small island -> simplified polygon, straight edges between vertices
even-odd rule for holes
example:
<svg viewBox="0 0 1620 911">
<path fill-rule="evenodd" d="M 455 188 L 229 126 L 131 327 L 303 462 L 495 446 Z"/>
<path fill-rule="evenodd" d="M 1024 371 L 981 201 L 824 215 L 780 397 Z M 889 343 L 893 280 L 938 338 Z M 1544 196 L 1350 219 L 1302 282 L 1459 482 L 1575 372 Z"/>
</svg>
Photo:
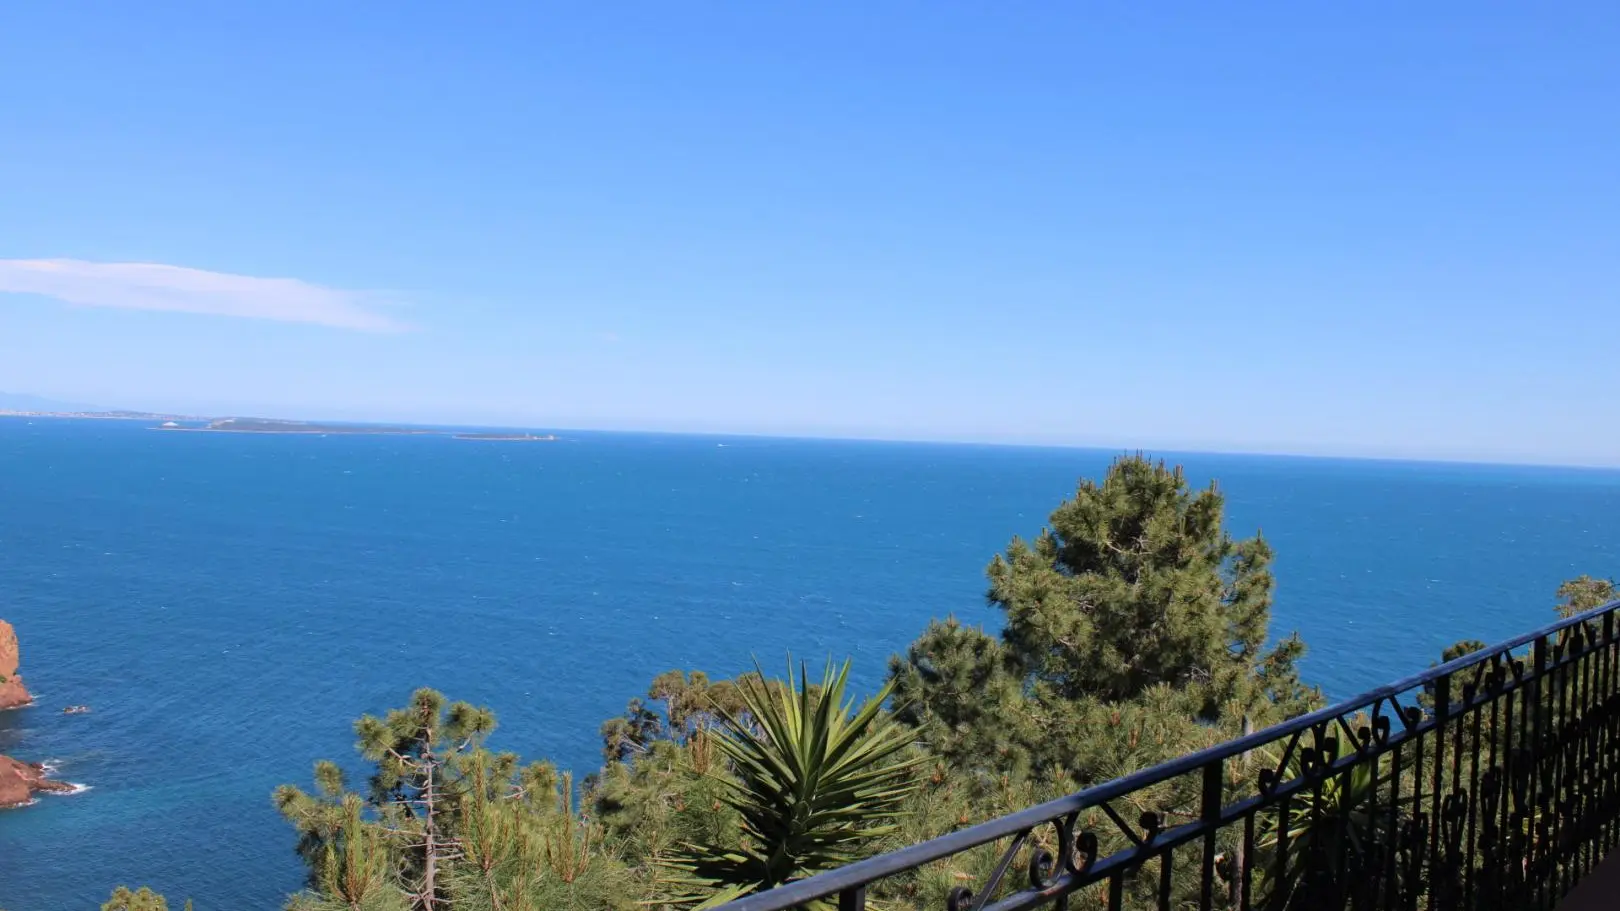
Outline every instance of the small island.
<svg viewBox="0 0 1620 911">
<path fill-rule="evenodd" d="M 453 435 L 453 439 L 464 440 L 495 441 L 535 441 L 544 442 L 557 441 L 557 437 L 551 434 L 539 435 L 528 433 L 472 432 L 470 433 L 457 433 Z"/>
</svg>

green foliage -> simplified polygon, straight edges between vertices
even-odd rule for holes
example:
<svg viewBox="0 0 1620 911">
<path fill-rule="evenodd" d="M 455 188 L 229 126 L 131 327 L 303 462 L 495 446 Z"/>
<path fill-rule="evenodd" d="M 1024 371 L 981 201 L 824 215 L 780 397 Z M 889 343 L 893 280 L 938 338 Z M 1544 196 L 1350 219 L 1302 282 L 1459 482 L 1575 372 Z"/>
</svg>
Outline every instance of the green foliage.
<svg viewBox="0 0 1620 911">
<path fill-rule="evenodd" d="M 739 715 L 746 711 L 738 681 L 722 680 L 712 682 L 702 671 L 686 672 L 673 669 L 654 678 L 645 698 L 631 699 L 624 715 L 604 722 L 600 729 L 604 760 L 608 762 L 623 762 L 648 751 L 656 742 L 669 741 L 682 745 L 720 724 L 723 713 Z"/>
<path fill-rule="evenodd" d="M 1137 456 L 1117 459 L 1101 484 L 1083 480 L 1074 498 L 1060 505 L 1033 544 L 1017 539 L 989 566 L 990 600 L 1006 613 L 1005 641 L 1020 668 L 1059 697 L 1093 696 L 1105 700 L 1127 700 L 1158 684 L 1197 690 L 1205 699 L 1204 716 L 1215 718 L 1235 700 L 1252 699 L 1253 684 L 1275 685 L 1292 697 L 1297 687 L 1289 660 L 1299 641 L 1292 637 L 1276 650 L 1265 651 L 1273 584 L 1270 547 L 1259 537 L 1235 543 L 1222 528 L 1223 498 L 1213 486 L 1193 494 L 1182 471 Z"/>
<path fill-rule="evenodd" d="M 629 909 L 641 891 L 611 845 L 603 845 L 601 827 L 576 812 L 573 782 L 543 762 L 521 767 L 515 754 L 489 752 L 483 744 L 496 725 L 492 713 L 465 703 L 450 703 L 433 690 L 418 690 L 408 706 L 379 717 L 364 716 L 355 724 L 359 750 L 373 768 L 365 795 L 349 791 L 336 764 L 317 762 L 315 794 L 288 785 L 278 789 L 274 801 L 299 834 L 298 849 L 309 871 L 308 888 L 288 905 L 299 911 L 436 911 L 443 909 L 534 911 L 545 909 Z"/>
<path fill-rule="evenodd" d="M 897 829 L 877 847 L 883 851 L 895 850 L 990 819 L 1026 808 L 1061 795 L 1061 789 L 1023 776 L 969 776 L 956 774 L 936 757 L 916 770 L 922 785 L 907 798 L 897 822 Z M 874 884 L 870 904 L 874 907 L 897 909 L 945 909 L 953 888 L 987 882 L 1005 843 L 985 846 Z M 1056 849 L 1047 839 L 1049 832 L 1038 830 L 1031 835 L 1040 846 Z"/>
<path fill-rule="evenodd" d="M 1488 648 L 1488 644 L 1480 640 L 1468 639 L 1457 642 L 1443 650 L 1439 664 L 1444 664 L 1462 657 L 1482 651 Z"/>
<path fill-rule="evenodd" d="M 1439 660 L 1429 665 L 1433 668 L 1460 658 L 1486 649 L 1488 645 L 1481 640 L 1468 639 L 1457 642 L 1443 650 Z M 1433 684 L 1425 684 L 1423 691 L 1418 696 L 1418 702 L 1425 712 L 1433 712 L 1435 701 Z M 1453 699 L 1459 694 L 1453 693 Z"/>
<path fill-rule="evenodd" d="M 1138 456 L 1117 459 L 1101 483 L 1084 480 L 1033 542 L 1016 538 L 989 566 L 989 600 L 1007 619 L 999 638 L 951 619 L 934 623 L 889 667 L 901 721 L 914 727 L 940 764 L 930 791 L 947 812 L 920 814 L 916 836 L 933 836 L 1106 780 L 1132 773 L 1319 706 L 1321 695 L 1299 681 L 1296 665 L 1305 648 L 1296 635 L 1267 647 L 1273 587 L 1270 547 L 1259 537 L 1235 542 L 1223 529 L 1224 500 L 1214 487 L 1194 492 L 1182 472 Z M 918 906 L 939 906 L 952 888 L 983 881 L 996 855 L 981 849 L 883 885 L 884 894 Z M 1169 820 L 1195 818 L 1200 792 L 1195 776 L 1183 776 L 1131 794 L 1131 810 Z M 1081 825 L 1103 834 L 1099 850 L 1106 855 L 1130 844 L 1095 813 L 1082 815 Z M 1153 906 L 1154 876 L 1129 879 L 1124 898 L 1127 908 Z M 1172 878 L 1172 897 L 1196 896 L 1197 883 L 1183 863 Z M 1254 771 L 1235 762 L 1227 789 L 1234 796 L 1251 785 Z"/>
<path fill-rule="evenodd" d="M 1243 724 L 1259 725 L 1300 713 L 1319 703 L 1320 695 L 1300 684 L 1295 665 L 1304 645 L 1293 635 L 1266 649 L 1272 591 L 1271 550 L 1260 537 L 1236 542 L 1222 529 L 1223 499 L 1213 486 L 1193 494 L 1182 471 L 1137 456 L 1117 459 L 1101 484 L 1082 480 L 1075 496 L 1052 513 L 1049 526 L 1031 543 L 1016 538 L 989 566 L 989 599 L 1007 618 L 1000 640 L 951 620 L 933 624 L 890 668 L 898 699 L 907 705 L 899 715 L 960 772 L 1061 777 L 1077 787 L 1126 773 L 1209 741 L 1212 732 L 1231 735 Z"/>
<path fill-rule="evenodd" d="M 346 792 L 342 773 L 333 762 L 319 762 L 315 769 L 318 796 L 310 796 L 289 785 L 277 790 L 275 802 L 300 833 L 298 849 L 310 871 L 310 885 L 353 907 L 387 907 L 398 884 L 408 895 L 412 906 L 432 909 L 444 899 L 438 874 L 452 846 L 445 835 L 443 815 L 466 793 L 466 784 L 454 762 L 478 747 L 495 725 L 493 714 L 465 703 L 448 704 L 441 694 L 425 688 L 414 693 L 407 707 L 390 711 L 382 718 L 366 715 L 355 723 L 359 752 L 373 764 L 368 800 Z"/>
<path fill-rule="evenodd" d="M 529 792 L 514 799 L 480 799 L 467 802 L 459 816 L 457 830 L 461 855 L 445 875 L 451 908 L 481 911 L 542 911 L 548 909 L 604 909 L 629 907 L 634 889 L 612 846 L 604 845 L 600 828 L 575 811 L 571 776 L 564 775 L 550 790 Z M 482 781 L 485 771 L 475 773 Z"/>
<path fill-rule="evenodd" d="M 890 675 L 897 705 L 896 718 L 916 728 L 932 752 L 953 768 L 964 769 L 982 764 L 987 769 L 1021 776 L 1028 773 L 1041 739 L 1036 712 L 1026 697 L 1024 680 L 1012 655 L 999 640 L 974 627 L 963 626 L 954 618 L 932 622 L 903 658 L 896 656 L 890 659 Z"/>
<path fill-rule="evenodd" d="M 1441 746 L 1447 753 L 1442 761 L 1433 747 L 1418 766 L 1408 766 L 1397 776 L 1387 756 L 1377 763 L 1363 763 L 1295 796 L 1283 827 L 1274 816 L 1261 816 L 1260 850 L 1274 853 L 1284 841 L 1295 858 L 1284 877 L 1266 876 L 1262 894 L 1264 908 L 1312 909 L 1354 906 L 1375 899 L 1385 888 L 1382 877 L 1392 870 L 1399 876 L 1407 869 L 1405 863 L 1384 864 L 1389 853 L 1409 849 L 1400 836 L 1418 808 L 1410 795 L 1394 801 L 1392 794 L 1412 795 L 1419 787 L 1453 792 L 1473 786 L 1488 763 L 1526 746 L 1529 728 L 1503 722 L 1495 712 L 1475 711 L 1470 719 L 1453 721 Z M 1614 583 L 1584 575 L 1559 585 L 1557 612 L 1566 619 L 1615 600 Z M 1545 803 L 1518 804 L 1523 795 L 1509 787 L 1501 796 L 1509 805 L 1508 817 L 1522 827 L 1523 844 L 1532 845 L 1546 836 Z M 1446 900 L 1460 889 L 1455 866 L 1431 866 L 1424 873 L 1434 878 L 1420 885 Z M 1431 668 L 1488 649 L 1487 643 L 1468 638 L 1446 648 Z M 1475 677 L 1471 669 L 1453 677 L 1450 690 L 1454 713 L 1465 694 L 1463 687 Z M 1417 700 L 1426 713 L 1436 712 L 1436 687 L 1427 684 Z M 1321 857 L 1343 858 L 1342 867 L 1299 860 L 1314 852 Z M 1545 707 L 1541 723 L 1558 725 L 1561 707 Z M 1503 875 L 1521 859 L 1498 857 L 1496 875 Z M 1460 863 L 1488 864 L 1489 858 L 1478 856 Z M 1288 777 L 1299 775 L 1298 760 L 1291 762 Z"/>
<path fill-rule="evenodd" d="M 588 788 L 592 817 L 603 826 L 606 836 L 620 844 L 627 856 L 635 858 L 664 857 L 686 843 L 717 843 L 736 836 L 738 816 L 725 802 L 729 772 L 713 744 L 717 731 L 694 737 L 689 743 L 653 742 L 647 751 L 624 762 L 609 762 Z"/>
<path fill-rule="evenodd" d="M 1262 872 L 1258 898 L 1262 908 L 1310 911 L 1366 906 L 1384 895 L 1386 867 L 1400 872 L 1400 864 L 1387 864 L 1385 860 L 1398 850 L 1398 835 L 1417 803 L 1410 796 L 1392 800 L 1394 772 L 1388 757 L 1354 765 L 1344 773 L 1326 778 L 1320 785 L 1303 790 L 1286 804 L 1287 817 L 1261 813 L 1256 847 L 1262 854 L 1255 868 Z M 1296 751 L 1287 764 L 1284 781 L 1302 777 L 1305 772 Z M 1334 741 L 1325 758 L 1329 764 L 1355 748 Z M 1283 844 L 1292 858 L 1280 876 L 1272 860 Z M 1263 750 L 1269 764 L 1276 764 L 1276 754 Z"/>
<path fill-rule="evenodd" d="M 704 673 L 673 670 L 655 677 L 644 698 L 631 699 L 624 715 L 602 724 L 605 766 L 586 783 L 592 817 L 602 825 L 605 835 L 649 873 L 655 859 L 666 857 L 689 843 L 717 844 L 737 841 L 738 816 L 725 801 L 731 771 L 715 743 L 723 733 L 723 717 L 750 718 L 740 686 L 764 683 L 753 673 L 734 680 L 711 681 Z"/>
<path fill-rule="evenodd" d="M 894 833 L 901 805 L 917 785 L 911 773 L 925 757 L 901 755 L 912 745 L 911 731 L 880 713 L 892 687 L 887 687 L 859 707 L 844 698 L 849 670 L 848 662 L 835 672 L 829 663 L 817 694 L 804 673 L 796 677 L 790 668 L 785 690 L 754 681 L 740 687 L 749 722 L 732 713 L 722 713 L 726 736 L 714 741 L 734 772 L 722 801 L 739 814 L 743 838 L 740 844 L 716 843 L 689 845 L 664 864 L 668 903 L 682 907 L 705 908 L 858 860 L 872 849 L 878 840 Z"/>
<path fill-rule="evenodd" d="M 1617 596 L 1615 581 L 1609 579 L 1595 578 L 1589 575 L 1582 575 L 1576 578 L 1568 580 L 1561 584 L 1556 593 L 1560 602 L 1554 607 L 1561 617 L 1568 618 L 1616 600 Z"/>
<path fill-rule="evenodd" d="M 148 887 L 142 887 L 134 892 L 125 886 L 119 886 L 112 893 L 107 902 L 101 904 L 101 911 L 169 911 L 165 897 L 154 892 Z M 188 901 L 185 906 L 186 911 L 190 911 L 192 904 Z"/>
</svg>

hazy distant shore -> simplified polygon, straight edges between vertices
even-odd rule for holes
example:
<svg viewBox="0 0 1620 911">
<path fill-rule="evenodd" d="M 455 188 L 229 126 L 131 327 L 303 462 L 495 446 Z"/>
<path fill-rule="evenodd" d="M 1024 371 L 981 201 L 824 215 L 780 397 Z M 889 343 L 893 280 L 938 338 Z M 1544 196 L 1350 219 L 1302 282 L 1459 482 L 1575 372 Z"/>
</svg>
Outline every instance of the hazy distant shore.
<svg viewBox="0 0 1620 911">
<path fill-rule="evenodd" d="M 216 418 L 133 411 L 87 411 L 83 412 L 0 410 L 0 417 L 64 419 L 82 419 L 163 422 L 148 429 L 173 432 L 324 436 L 339 435 L 449 436 L 459 440 L 509 442 L 550 442 L 559 439 L 553 434 L 541 434 L 530 431 L 469 431 L 410 426 L 324 423 L 276 419 L 244 418 Z"/>
<path fill-rule="evenodd" d="M 227 427 L 187 427 L 183 426 L 173 427 L 158 426 L 150 429 L 168 432 L 251 434 L 262 435 L 442 435 L 446 432 L 426 429 L 381 428 L 377 429 L 349 428 L 336 429 L 327 427 L 313 428 L 263 429 Z"/>
<path fill-rule="evenodd" d="M 204 417 L 145 412 L 123 411 L 91 411 L 83 412 L 33 411 L 0 409 L 0 417 L 18 417 L 64 419 L 130 420 L 131 421 L 178 421 L 199 422 L 212 420 Z"/>
</svg>

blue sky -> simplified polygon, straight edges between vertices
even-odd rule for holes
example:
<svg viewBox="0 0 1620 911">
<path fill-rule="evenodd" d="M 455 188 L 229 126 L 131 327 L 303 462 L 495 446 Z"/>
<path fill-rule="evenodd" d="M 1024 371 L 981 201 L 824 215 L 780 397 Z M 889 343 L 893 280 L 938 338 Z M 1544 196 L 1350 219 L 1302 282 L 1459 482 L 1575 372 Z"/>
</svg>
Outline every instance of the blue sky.
<svg viewBox="0 0 1620 911">
<path fill-rule="evenodd" d="M 0 389 L 129 407 L 275 415 L 1619 464 L 1620 289 L 1620 15 L 1611 4 L 1052 4 L 1048 3 L 198 4 L 9 4 L 0 30 Z"/>
</svg>

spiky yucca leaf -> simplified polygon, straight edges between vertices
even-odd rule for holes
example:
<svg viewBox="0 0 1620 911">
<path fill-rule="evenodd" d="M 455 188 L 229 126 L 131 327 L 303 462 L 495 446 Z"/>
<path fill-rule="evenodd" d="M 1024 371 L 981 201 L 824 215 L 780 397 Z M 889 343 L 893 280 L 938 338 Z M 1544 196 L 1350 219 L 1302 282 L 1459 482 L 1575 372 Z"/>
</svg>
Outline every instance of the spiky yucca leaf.
<svg viewBox="0 0 1620 911">
<path fill-rule="evenodd" d="M 724 800 L 741 815 L 741 845 L 688 845 L 674 858 L 662 862 L 665 902 L 687 908 L 706 908 L 858 860 L 875 840 L 893 832 L 902 802 L 918 785 L 909 773 L 924 757 L 905 758 L 900 755 L 912 742 L 911 732 L 880 713 L 893 683 L 859 706 L 844 697 L 851 665 L 846 661 L 840 669 L 828 664 L 819 687 L 811 686 L 806 669 L 796 676 L 790 664 L 786 685 L 750 680 L 741 687 L 747 721 L 720 710 L 726 735 L 716 741 L 736 780 L 727 779 Z"/>
<path fill-rule="evenodd" d="M 1401 831 L 1417 804 L 1413 796 L 1393 797 L 1396 774 L 1386 756 L 1378 756 L 1323 779 L 1318 785 L 1298 792 L 1286 804 L 1286 816 L 1260 814 L 1256 845 L 1260 852 L 1258 892 L 1259 906 L 1274 911 L 1322 911 L 1355 906 L 1384 892 L 1386 873 L 1404 874 L 1404 866 L 1388 858 L 1399 847 L 1389 836 Z M 1299 752 L 1293 752 L 1285 766 L 1287 780 L 1306 776 Z M 1354 749 L 1335 743 L 1323 760 L 1330 764 Z M 1276 868 L 1285 843 L 1289 860 L 1282 871 Z M 1276 762 L 1270 750 L 1263 750 L 1269 761 Z"/>
</svg>

